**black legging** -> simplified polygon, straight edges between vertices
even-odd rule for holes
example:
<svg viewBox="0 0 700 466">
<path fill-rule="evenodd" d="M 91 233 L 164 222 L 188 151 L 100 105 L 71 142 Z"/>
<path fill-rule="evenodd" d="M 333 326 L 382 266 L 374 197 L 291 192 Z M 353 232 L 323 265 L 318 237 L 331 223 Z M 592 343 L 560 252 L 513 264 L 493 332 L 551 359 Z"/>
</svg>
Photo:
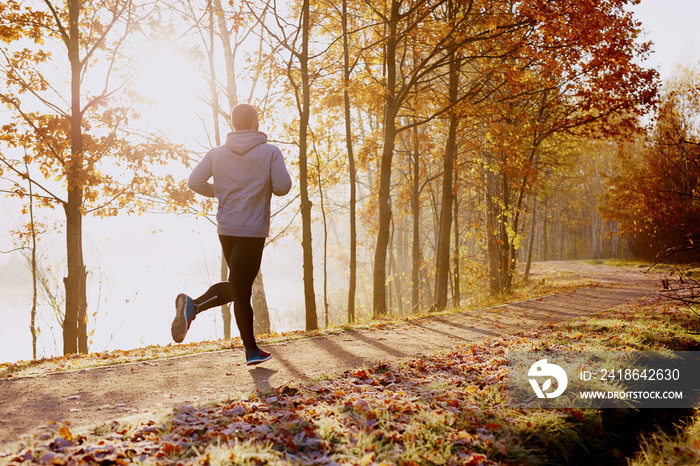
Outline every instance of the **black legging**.
<svg viewBox="0 0 700 466">
<path fill-rule="evenodd" d="M 214 307 L 223 305 L 230 302 L 234 302 L 234 313 L 237 325 L 244 345 L 246 349 L 253 349 L 257 348 L 253 330 L 253 310 L 251 305 L 252 285 L 259 271 L 265 242 L 265 238 L 247 237 L 219 236 L 223 252 L 230 271 L 228 282 L 221 282 L 213 285 L 201 296 L 194 300 L 198 313 Z"/>
</svg>

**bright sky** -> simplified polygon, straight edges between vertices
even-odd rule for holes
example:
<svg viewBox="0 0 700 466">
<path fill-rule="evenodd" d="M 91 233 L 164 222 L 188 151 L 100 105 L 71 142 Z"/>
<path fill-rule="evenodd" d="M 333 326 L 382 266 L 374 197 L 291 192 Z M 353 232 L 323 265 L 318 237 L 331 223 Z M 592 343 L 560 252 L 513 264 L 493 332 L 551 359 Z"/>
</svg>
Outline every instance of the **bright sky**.
<svg viewBox="0 0 700 466">
<path fill-rule="evenodd" d="M 678 64 L 689 60 L 700 61 L 700 29 L 697 25 L 698 18 L 700 18 L 700 0 L 641 0 L 641 3 L 633 8 L 635 15 L 642 23 L 643 30 L 646 34 L 645 39 L 653 42 L 654 53 L 651 58 L 649 64 L 659 70 L 662 79 L 667 79 L 673 72 Z"/>
</svg>

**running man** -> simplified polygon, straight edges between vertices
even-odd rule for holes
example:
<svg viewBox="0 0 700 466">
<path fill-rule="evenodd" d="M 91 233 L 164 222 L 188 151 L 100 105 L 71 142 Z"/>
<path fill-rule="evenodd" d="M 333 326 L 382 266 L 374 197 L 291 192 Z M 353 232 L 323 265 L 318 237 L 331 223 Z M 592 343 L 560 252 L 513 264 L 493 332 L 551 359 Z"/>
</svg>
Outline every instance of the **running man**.
<svg viewBox="0 0 700 466">
<path fill-rule="evenodd" d="M 290 191 L 292 184 L 280 148 L 268 143 L 266 134 L 259 131 L 258 113 L 254 107 L 248 104 L 241 104 L 232 109 L 231 122 L 234 131 L 228 134 L 225 145 L 211 149 L 193 171 L 188 180 L 188 187 L 200 195 L 218 198 L 217 222 L 219 238 L 230 272 L 228 281 L 214 284 L 200 297 L 192 299 L 185 294 L 179 294 L 175 301 L 176 313 L 170 329 L 173 339 L 177 344 L 183 341 L 192 322 L 198 313 L 233 301 L 235 319 L 245 348 L 247 365 L 259 364 L 269 360 L 272 355 L 258 347 L 253 332 L 253 310 L 251 305 L 252 285 L 259 271 L 265 242 L 269 234 L 271 195 L 283 196 Z M 213 177 L 213 183 L 208 181 Z"/>
</svg>

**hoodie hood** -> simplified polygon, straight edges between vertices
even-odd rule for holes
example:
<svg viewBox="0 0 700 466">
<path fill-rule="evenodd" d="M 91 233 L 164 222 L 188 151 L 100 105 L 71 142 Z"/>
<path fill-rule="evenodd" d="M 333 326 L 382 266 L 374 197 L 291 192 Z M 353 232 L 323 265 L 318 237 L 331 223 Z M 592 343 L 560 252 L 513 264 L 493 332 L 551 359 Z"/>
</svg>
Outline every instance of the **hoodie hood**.
<svg viewBox="0 0 700 466">
<path fill-rule="evenodd" d="M 237 155 L 242 155 L 248 152 L 252 149 L 267 142 L 267 136 L 265 133 L 255 130 L 244 130 L 228 133 L 225 146 Z"/>
</svg>

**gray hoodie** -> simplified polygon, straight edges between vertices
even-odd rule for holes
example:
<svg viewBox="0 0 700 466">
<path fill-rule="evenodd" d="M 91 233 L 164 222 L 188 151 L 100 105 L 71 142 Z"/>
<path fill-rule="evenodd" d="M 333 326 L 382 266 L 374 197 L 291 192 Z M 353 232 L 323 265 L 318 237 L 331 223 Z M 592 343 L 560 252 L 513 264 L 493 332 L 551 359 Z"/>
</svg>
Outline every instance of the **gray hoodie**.
<svg viewBox="0 0 700 466">
<path fill-rule="evenodd" d="M 257 130 L 244 130 L 229 133 L 225 145 L 211 149 L 193 171 L 188 180 L 188 185 L 193 191 L 208 197 L 217 197 L 218 201 L 217 219 L 218 225 L 218 234 L 228 236 L 255 237 L 269 237 L 271 193 L 281 197 L 290 191 L 292 183 L 281 152 L 276 146 L 267 143 L 267 135 Z M 208 181 L 213 175 L 213 184 Z"/>
</svg>

